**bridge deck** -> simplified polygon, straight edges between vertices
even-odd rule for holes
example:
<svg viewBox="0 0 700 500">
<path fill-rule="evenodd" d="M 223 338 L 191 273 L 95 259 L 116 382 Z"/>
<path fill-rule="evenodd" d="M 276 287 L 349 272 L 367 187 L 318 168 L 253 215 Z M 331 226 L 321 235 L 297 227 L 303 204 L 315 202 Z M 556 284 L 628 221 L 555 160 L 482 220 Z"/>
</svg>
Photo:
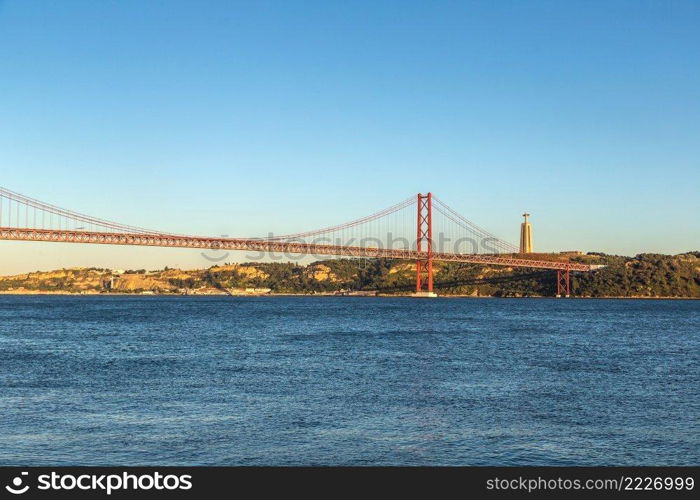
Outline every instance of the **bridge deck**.
<svg viewBox="0 0 700 500">
<path fill-rule="evenodd" d="M 158 234 L 118 233 L 95 232 L 76 230 L 64 230 L 0 227 L 0 239 L 6 240 L 53 242 L 141 246 L 232 250 L 239 251 L 256 251 L 272 253 L 287 253 L 315 255 L 326 255 L 414 260 L 426 260 L 428 256 L 427 252 L 403 249 L 366 248 L 353 246 L 325 245 L 257 239 L 221 238 Z M 474 263 L 492 265 L 527 268 L 578 271 L 588 272 L 603 267 L 598 265 L 505 257 L 493 255 L 443 253 L 433 253 L 433 261 Z"/>
</svg>

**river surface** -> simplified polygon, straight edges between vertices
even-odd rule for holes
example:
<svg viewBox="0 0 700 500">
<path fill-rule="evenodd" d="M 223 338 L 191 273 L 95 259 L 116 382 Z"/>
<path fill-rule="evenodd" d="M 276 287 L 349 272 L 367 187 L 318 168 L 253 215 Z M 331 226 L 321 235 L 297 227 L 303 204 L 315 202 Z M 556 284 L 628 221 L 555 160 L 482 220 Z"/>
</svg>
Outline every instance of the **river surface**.
<svg viewBox="0 0 700 500">
<path fill-rule="evenodd" d="M 644 465 L 700 465 L 700 301 L 535 299 L 437 299 L 330 297 L 164 297 L 0 296 L 0 465 Z"/>
</svg>

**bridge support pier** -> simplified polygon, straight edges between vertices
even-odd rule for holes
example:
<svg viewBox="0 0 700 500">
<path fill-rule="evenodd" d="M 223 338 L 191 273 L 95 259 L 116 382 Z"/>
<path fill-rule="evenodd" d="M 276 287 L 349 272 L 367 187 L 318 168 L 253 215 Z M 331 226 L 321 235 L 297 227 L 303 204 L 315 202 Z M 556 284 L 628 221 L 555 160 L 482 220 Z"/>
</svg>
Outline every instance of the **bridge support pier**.
<svg viewBox="0 0 700 500">
<path fill-rule="evenodd" d="M 569 298 L 570 296 L 570 271 L 568 266 L 566 270 L 557 270 L 557 293 L 556 297 L 559 298 L 563 295 L 564 297 Z"/>
</svg>

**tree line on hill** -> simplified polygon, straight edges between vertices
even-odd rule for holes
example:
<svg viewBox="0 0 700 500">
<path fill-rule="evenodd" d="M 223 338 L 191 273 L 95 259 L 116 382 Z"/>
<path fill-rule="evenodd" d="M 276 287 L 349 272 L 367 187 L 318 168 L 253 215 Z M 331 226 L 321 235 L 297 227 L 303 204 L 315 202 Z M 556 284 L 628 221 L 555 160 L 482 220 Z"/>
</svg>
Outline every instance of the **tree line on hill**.
<svg viewBox="0 0 700 500">
<path fill-rule="evenodd" d="M 387 294 L 406 294 L 412 291 L 415 281 L 415 263 L 385 259 L 343 259 L 321 260 L 305 266 L 293 263 L 266 262 L 219 266 L 193 271 L 169 270 L 155 271 L 135 270 L 116 276 L 110 270 L 97 268 L 64 270 L 0 278 L 0 291 L 18 290 L 63 292 L 152 291 L 159 293 L 177 293 L 209 287 L 222 290 L 241 288 L 269 289 L 273 293 L 334 293 L 346 291 L 374 291 Z M 606 265 L 602 269 L 588 273 L 572 273 L 571 295 L 585 297 L 667 297 L 700 298 L 700 251 L 676 255 L 645 254 L 629 257 L 597 253 L 572 257 L 572 261 Z M 496 296 L 500 297 L 553 296 L 556 289 L 556 272 L 459 263 L 435 263 L 435 289 L 442 295 Z M 141 281 L 137 288 L 120 289 L 119 284 L 125 275 Z"/>
</svg>

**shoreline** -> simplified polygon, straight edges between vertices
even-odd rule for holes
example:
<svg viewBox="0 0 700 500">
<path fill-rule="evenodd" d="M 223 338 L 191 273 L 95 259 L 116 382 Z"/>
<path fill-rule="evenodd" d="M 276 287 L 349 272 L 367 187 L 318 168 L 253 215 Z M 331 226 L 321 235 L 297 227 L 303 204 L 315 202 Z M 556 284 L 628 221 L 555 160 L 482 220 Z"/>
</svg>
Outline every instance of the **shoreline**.
<svg viewBox="0 0 700 500">
<path fill-rule="evenodd" d="M 262 297 L 318 297 L 331 298 L 336 297 L 359 298 L 416 298 L 409 294 L 378 294 L 374 295 L 364 294 L 294 293 L 238 294 L 171 294 L 117 293 L 85 293 L 61 291 L 0 291 L 0 296 L 60 296 L 83 297 L 114 297 L 121 296 L 150 298 L 151 297 L 222 297 L 239 298 Z M 602 297 L 576 296 L 572 296 L 566 299 L 623 300 L 700 300 L 700 297 L 666 296 L 606 296 Z M 516 299 L 553 299 L 558 297 L 550 296 L 537 296 L 513 297 L 465 295 L 439 295 L 435 298 L 453 299 Z"/>
</svg>

